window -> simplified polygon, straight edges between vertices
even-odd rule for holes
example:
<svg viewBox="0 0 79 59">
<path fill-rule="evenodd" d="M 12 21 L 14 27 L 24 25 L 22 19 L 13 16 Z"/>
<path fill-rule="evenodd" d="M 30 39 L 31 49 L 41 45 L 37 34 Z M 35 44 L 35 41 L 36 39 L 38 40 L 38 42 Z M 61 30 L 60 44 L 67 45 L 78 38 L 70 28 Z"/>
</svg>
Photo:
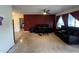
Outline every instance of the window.
<svg viewBox="0 0 79 59">
<path fill-rule="evenodd" d="M 79 20 L 74 18 L 71 14 L 69 14 L 68 19 L 68 26 L 71 27 L 79 27 Z"/>
<path fill-rule="evenodd" d="M 69 13 L 68 20 L 68 26 L 70 27 L 72 27 L 70 26 L 75 27 L 75 18 L 70 14 Z"/>
<path fill-rule="evenodd" d="M 62 27 L 60 26 L 64 26 L 64 22 L 62 18 L 62 16 L 60 16 L 59 20 L 58 18 L 57 27 L 60 28 Z"/>
<path fill-rule="evenodd" d="M 79 27 L 79 20 L 76 19 L 75 22 L 75 27 Z"/>
</svg>

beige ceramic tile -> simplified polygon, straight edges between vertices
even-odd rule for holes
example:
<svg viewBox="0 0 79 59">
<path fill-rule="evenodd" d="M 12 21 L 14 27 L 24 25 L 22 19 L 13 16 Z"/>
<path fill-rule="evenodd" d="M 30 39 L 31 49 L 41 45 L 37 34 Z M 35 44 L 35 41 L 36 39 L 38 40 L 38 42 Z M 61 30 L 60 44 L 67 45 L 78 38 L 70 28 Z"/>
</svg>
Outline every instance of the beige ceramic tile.
<svg viewBox="0 0 79 59">
<path fill-rule="evenodd" d="M 48 34 L 40 36 L 37 34 L 23 31 L 22 31 L 18 33 L 17 32 L 16 38 L 17 42 L 13 47 L 8 53 L 50 53 L 57 52 L 55 53 L 59 52 L 63 53 L 61 52 L 79 52 L 79 45 L 74 46 L 76 45 L 72 46 L 66 44 L 53 33 L 51 33 L 47 35 Z"/>
</svg>

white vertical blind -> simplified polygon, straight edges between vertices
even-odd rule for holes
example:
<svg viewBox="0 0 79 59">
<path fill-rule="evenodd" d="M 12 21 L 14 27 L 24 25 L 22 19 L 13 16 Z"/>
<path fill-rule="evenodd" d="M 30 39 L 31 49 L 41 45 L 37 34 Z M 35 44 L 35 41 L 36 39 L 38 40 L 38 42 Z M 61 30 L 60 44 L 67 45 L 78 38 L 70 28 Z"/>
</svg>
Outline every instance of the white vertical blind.
<svg viewBox="0 0 79 59">
<path fill-rule="evenodd" d="M 64 26 L 64 22 L 62 18 L 62 16 L 60 16 L 59 20 L 58 18 L 57 27 L 60 28 L 62 27 L 60 26 Z"/>
<path fill-rule="evenodd" d="M 79 20 L 75 19 L 71 14 L 69 14 L 68 19 L 68 26 L 71 27 L 69 26 L 74 27 L 79 27 Z"/>
<path fill-rule="evenodd" d="M 79 27 L 79 20 L 76 19 L 75 22 L 76 20 L 75 26 L 78 27 Z"/>
<path fill-rule="evenodd" d="M 68 20 L 68 26 L 71 27 L 75 27 L 75 18 L 70 14 L 69 13 Z"/>
</svg>

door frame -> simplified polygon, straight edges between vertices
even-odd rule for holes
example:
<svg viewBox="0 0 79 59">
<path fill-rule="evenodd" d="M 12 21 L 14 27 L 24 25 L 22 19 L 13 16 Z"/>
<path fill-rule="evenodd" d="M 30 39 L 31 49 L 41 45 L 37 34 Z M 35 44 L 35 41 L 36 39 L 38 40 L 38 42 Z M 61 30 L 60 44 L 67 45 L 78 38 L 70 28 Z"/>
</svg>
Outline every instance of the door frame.
<svg viewBox="0 0 79 59">
<path fill-rule="evenodd" d="M 13 30 L 13 31 L 14 43 L 16 43 L 15 36 L 14 24 L 14 20 L 12 20 Z"/>
</svg>

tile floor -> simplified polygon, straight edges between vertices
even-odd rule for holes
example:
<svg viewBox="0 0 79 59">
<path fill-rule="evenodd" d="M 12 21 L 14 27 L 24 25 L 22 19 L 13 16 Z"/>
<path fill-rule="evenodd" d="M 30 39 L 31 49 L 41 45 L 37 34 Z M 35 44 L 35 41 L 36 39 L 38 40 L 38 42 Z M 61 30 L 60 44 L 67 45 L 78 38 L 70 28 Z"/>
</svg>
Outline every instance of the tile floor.
<svg viewBox="0 0 79 59">
<path fill-rule="evenodd" d="M 19 32 L 16 36 L 16 41 L 17 41 L 15 45 L 7 52 L 10 53 L 61 53 L 68 52 L 66 53 L 71 52 L 79 52 L 79 45 L 75 45 L 77 46 L 73 45 L 75 46 L 65 44 L 64 42 L 53 33 L 51 33 L 47 35 L 48 34 L 40 36 L 37 34 L 24 31 Z"/>
</svg>

